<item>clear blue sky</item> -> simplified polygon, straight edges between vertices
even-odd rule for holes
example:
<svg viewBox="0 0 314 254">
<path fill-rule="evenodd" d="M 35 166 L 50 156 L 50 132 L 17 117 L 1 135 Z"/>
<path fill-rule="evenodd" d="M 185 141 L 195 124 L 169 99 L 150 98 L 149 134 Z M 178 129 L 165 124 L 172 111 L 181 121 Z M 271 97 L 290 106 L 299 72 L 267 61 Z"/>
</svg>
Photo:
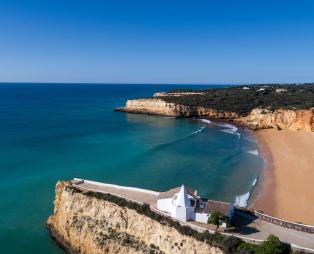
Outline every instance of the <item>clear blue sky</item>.
<svg viewBox="0 0 314 254">
<path fill-rule="evenodd" d="M 197 1 L 145 0 L 141 1 L 133 0 L 126 1 L 34 0 L 0 0 L 0 81 L 74 82 L 157 83 L 225 83 L 270 82 L 305 82 L 314 81 L 314 1 L 250 0 L 246 1 L 236 0 Z"/>
</svg>

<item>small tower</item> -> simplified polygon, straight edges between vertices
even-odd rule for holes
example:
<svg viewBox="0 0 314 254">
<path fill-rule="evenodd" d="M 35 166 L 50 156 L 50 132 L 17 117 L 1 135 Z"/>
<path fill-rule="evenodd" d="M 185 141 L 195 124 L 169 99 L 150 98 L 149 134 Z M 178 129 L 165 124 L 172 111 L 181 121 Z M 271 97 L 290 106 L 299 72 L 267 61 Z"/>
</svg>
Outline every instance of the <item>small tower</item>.
<svg viewBox="0 0 314 254">
<path fill-rule="evenodd" d="M 172 201 L 171 213 L 171 217 L 178 219 L 182 221 L 187 221 L 191 219 L 192 219 L 194 213 L 194 209 L 191 205 L 191 203 L 185 187 L 183 184 L 179 192 L 174 195 Z"/>
<path fill-rule="evenodd" d="M 174 199 L 174 203 L 176 206 L 185 207 L 189 207 L 191 206 L 190 201 L 188 197 L 186 189 L 184 185 L 182 185 L 182 186 L 179 193 L 176 196 L 175 201 Z"/>
</svg>

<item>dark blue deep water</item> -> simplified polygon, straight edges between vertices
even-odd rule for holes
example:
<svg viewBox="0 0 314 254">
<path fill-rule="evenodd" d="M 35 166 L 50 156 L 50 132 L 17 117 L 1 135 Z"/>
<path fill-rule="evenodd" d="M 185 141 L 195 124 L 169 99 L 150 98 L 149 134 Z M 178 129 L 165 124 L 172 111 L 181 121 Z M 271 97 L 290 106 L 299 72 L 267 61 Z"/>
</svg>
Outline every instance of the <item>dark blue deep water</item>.
<svg viewBox="0 0 314 254">
<path fill-rule="evenodd" d="M 77 177 L 124 185 L 136 186 L 156 190 L 165 190 L 183 184 L 197 188 L 200 194 L 209 198 L 234 202 L 238 195 L 238 202 L 245 202 L 254 181 L 263 167 L 263 160 L 258 156 L 256 139 L 246 130 L 215 122 L 210 124 L 194 119 L 178 119 L 120 113 L 112 111 L 115 107 L 123 106 L 127 98 L 150 96 L 155 92 L 168 90 L 176 86 L 156 85 L 111 85 L 89 84 L 0 84 L 0 212 L 0 240 L 1 250 L 5 253 L 63 253 L 50 238 L 45 228 L 45 221 L 53 211 L 54 187 L 57 180 Z"/>
</svg>

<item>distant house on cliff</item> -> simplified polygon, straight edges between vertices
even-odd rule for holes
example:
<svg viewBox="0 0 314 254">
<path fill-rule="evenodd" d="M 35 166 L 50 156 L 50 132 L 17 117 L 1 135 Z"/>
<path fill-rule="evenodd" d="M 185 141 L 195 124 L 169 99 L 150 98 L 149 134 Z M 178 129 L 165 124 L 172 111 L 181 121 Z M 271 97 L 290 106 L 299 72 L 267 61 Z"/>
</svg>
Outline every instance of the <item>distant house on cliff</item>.
<svg viewBox="0 0 314 254">
<path fill-rule="evenodd" d="M 182 187 L 175 188 L 170 190 L 166 192 L 161 192 L 158 197 L 157 202 L 157 209 L 167 213 L 172 217 L 179 220 L 184 221 L 194 221 L 203 223 L 207 223 L 209 217 L 215 212 L 219 212 L 224 215 L 230 220 L 232 218 L 234 211 L 234 205 L 224 202 L 203 199 L 198 196 L 196 191 L 193 190 L 182 185 Z"/>
</svg>

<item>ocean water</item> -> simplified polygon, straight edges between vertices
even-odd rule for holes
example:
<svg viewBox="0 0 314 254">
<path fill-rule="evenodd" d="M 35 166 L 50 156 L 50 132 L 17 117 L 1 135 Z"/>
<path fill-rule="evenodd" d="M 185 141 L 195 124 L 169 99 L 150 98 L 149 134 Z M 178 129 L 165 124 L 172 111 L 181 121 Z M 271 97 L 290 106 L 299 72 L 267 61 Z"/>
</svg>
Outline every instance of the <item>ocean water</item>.
<svg viewBox="0 0 314 254">
<path fill-rule="evenodd" d="M 5 253 L 63 253 L 51 239 L 45 228 L 45 222 L 48 216 L 53 213 L 54 185 L 60 179 L 83 178 L 117 184 L 135 186 L 160 191 L 179 186 L 183 183 L 198 190 L 202 196 L 245 205 L 263 167 L 263 161 L 259 154 L 256 141 L 249 131 L 229 124 L 197 119 L 179 119 L 121 113 L 112 111 L 115 107 L 123 106 L 127 98 L 150 96 L 155 92 L 167 90 L 176 86 L 156 85 L 147 86 L 141 85 L 59 84 L 0 84 L 0 202 L 0 240 L 1 250 Z"/>
</svg>

